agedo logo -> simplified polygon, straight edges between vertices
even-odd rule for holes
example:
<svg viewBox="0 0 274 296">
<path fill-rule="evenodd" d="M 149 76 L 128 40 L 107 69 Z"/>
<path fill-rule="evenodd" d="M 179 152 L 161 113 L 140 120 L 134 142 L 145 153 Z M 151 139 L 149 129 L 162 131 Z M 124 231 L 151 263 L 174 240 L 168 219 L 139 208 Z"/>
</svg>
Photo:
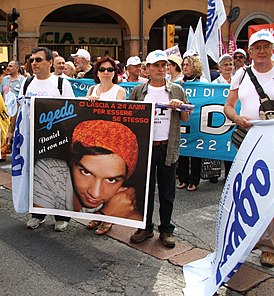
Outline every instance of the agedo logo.
<svg viewBox="0 0 274 296">
<path fill-rule="evenodd" d="M 222 266 L 226 263 L 228 259 L 234 252 L 247 235 L 243 226 L 253 227 L 257 223 L 260 218 L 260 214 L 256 203 L 256 199 L 264 197 L 269 193 L 271 185 L 270 175 L 270 171 L 265 161 L 261 159 L 257 160 L 253 165 L 251 174 L 248 176 L 244 171 L 252 153 L 254 152 L 257 145 L 262 137 L 260 137 L 249 155 L 242 171 L 237 174 L 233 182 L 233 201 L 227 223 L 227 229 L 224 240 L 223 253 L 217 268 L 216 277 L 216 283 L 219 284 L 222 279 L 221 270 Z M 233 276 L 242 263 L 238 262 L 228 277 L 230 278 Z M 228 227 L 229 223 L 232 226 Z M 233 223 L 231 220 L 234 218 Z"/>
<path fill-rule="evenodd" d="M 70 119 L 77 116 L 78 115 L 74 113 L 74 105 L 72 104 L 69 105 L 68 100 L 66 100 L 65 105 L 60 108 L 53 111 L 49 111 L 48 113 L 42 113 L 39 118 L 39 124 L 44 124 L 46 125 L 39 129 L 40 130 L 45 128 L 48 130 L 50 130 L 54 124 Z"/>
</svg>

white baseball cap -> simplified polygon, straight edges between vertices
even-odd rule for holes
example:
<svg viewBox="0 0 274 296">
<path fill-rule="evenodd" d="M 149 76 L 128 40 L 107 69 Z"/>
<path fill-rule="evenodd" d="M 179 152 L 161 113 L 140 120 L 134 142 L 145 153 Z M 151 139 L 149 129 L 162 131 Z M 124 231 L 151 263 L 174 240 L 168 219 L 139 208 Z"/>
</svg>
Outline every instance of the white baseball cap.
<svg viewBox="0 0 274 296">
<path fill-rule="evenodd" d="M 140 65 L 141 63 L 141 61 L 139 57 L 137 56 L 133 56 L 129 58 L 128 59 L 126 65 L 127 68 L 129 65 Z"/>
<path fill-rule="evenodd" d="M 234 55 L 237 53 L 243 54 L 246 58 L 246 53 L 244 49 L 239 48 L 237 49 L 233 52 L 233 56 Z"/>
<path fill-rule="evenodd" d="M 78 50 L 75 54 L 71 54 L 72 57 L 82 57 L 89 61 L 90 61 L 90 54 L 87 50 L 83 49 L 78 49 Z"/>
<path fill-rule="evenodd" d="M 223 54 L 219 59 L 218 64 L 222 63 L 224 60 L 231 60 L 232 62 L 233 59 L 231 55 L 227 54 Z"/>
<path fill-rule="evenodd" d="M 168 58 L 166 52 L 161 50 L 156 50 L 151 52 L 147 55 L 146 60 L 146 64 L 153 64 L 159 61 L 164 61 L 168 62 Z"/>
<path fill-rule="evenodd" d="M 251 47 L 254 43 L 258 41 L 262 41 L 262 40 L 270 42 L 272 44 L 274 43 L 274 39 L 273 34 L 269 31 L 263 29 L 261 30 L 256 32 L 252 34 L 249 40 L 249 44 L 248 47 Z"/>
</svg>

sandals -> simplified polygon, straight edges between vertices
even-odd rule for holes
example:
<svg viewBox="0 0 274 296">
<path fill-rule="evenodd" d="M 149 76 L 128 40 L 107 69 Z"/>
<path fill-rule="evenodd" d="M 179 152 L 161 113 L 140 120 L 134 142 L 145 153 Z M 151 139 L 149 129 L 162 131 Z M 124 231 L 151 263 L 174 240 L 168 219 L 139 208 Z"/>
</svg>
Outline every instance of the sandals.
<svg viewBox="0 0 274 296">
<path fill-rule="evenodd" d="M 110 232 L 111 226 L 112 228 L 112 223 L 102 222 L 95 232 L 95 234 L 99 235 L 103 235 L 107 233 L 109 230 Z"/>
<path fill-rule="evenodd" d="M 189 184 L 187 188 L 188 191 L 195 191 L 197 188 L 198 187 L 193 184 Z"/>
<path fill-rule="evenodd" d="M 89 222 L 86 227 L 91 230 L 97 228 L 101 223 L 101 221 L 100 221 L 93 220 Z"/>
<path fill-rule="evenodd" d="M 179 183 L 176 187 L 179 189 L 183 189 L 189 186 L 187 185 L 189 184 L 187 184 L 183 182 L 184 183 Z"/>
<path fill-rule="evenodd" d="M 96 229 L 95 234 L 99 235 L 103 235 L 107 233 L 111 228 L 112 227 L 112 223 L 103 222 L 95 220 L 93 220 L 89 222 L 86 227 L 90 230 L 97 228 L 97 231 Z"/>
</svg>

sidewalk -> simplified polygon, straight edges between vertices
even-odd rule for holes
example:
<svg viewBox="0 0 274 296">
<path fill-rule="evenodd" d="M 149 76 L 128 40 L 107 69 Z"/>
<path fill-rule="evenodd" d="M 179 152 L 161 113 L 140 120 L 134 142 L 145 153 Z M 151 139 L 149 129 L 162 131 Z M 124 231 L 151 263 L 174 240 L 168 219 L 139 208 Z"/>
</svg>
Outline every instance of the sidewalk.
<svg viewBox="0 0 274 296">
<path fill-rule="evenodd" d="M 211 252 L 210 251 L 196 247 L 187 243 L 182 242 L 182 238 L 177 238 L 178 240 L 174 249 L 164 248 L 158 238 L 159 235 L 155 230 L 153 238 L 139 244 L 133 244 L 129 242 L 129 237 L 136 230 L 132 228 L 123 226 L 113 225 L 111 231 L 107 234 L 109 238 L 117 240 L 129 246 L 152 256 L 160 260 L 166 260 L 171 264 L 181 267 L 187 263 L 204 257 Z M 274 268 L 269 269 L 261 266 L 259 262 L 259 251 L 253 251 L 250 255 L 247 260 L 229 282 L 225 285 L 227 289 L 226 293 L 221 295 L 246 295 L 250 296 L 273 295 L 274 287 Z M 10 165 L 3 163 L 0 166 L 0 186 L 12 191 L 11 183 Z M 86 225 L 88 221 L 76 219 L 77 222 Z"/>
</svg>

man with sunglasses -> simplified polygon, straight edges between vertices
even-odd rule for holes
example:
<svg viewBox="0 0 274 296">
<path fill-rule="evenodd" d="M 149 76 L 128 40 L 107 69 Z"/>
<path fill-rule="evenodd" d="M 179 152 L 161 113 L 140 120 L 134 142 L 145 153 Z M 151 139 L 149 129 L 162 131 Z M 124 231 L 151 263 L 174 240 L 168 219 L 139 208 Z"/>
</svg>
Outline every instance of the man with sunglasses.
<svg viewBox="0 0 274 296">
<path fill-rule="evenodd" d="M 240 68 L 244 67 L 245 65 L 245 61 L 247 57 L 246 53 L 243 49 L 239 48 L 235 50 L 233 54 L 234 64 L 234 69 L 233 73 L 234 75 L 236 71 Z"/>
<path fill-rule="evenodd" d="M 25 96 L 26 97 L 36 96 L 53 97 L 74 97 L 74 93 L 70 84 L 66 79 L 63 79 L 61 89 L 57 87 L 59 87 L 59 77 L 55 75 L 51 75 L 50 70 L 53 64 L 53 58 L 51 50 L 47 48 L 43 47 L 39 47 L 32 50 L 30 61 L 34 76 L 35 77 L 31 80 L 26 89 L 23 87 L 27 80 L 22 85 L 19 93 L 19 97 Z M 38 228 L 45 220 L 46 215 L 42 214 L 32 214 L 32 216 L 27 223 L 27 228 L 34 229 Z M 69 217 L 55 216 L 56 223 L 55 224 L 55 231 L 65 231 L 68 226 Z M 12 119 L 13 133 L 14 131 L 17 114 Z M 28 146 L 27 140 L 22 143 Z M 29 174 L 25 177 L 29 180 Z M 21 186 L 28 186 L 28 182 L 27 184 Z M 16 186 L 20 186 L 17 183 Z M 26 188 L 25 191 L 29 191 Z M 26 160 L 26 165 L 28 165 Z"/>
</svg>

